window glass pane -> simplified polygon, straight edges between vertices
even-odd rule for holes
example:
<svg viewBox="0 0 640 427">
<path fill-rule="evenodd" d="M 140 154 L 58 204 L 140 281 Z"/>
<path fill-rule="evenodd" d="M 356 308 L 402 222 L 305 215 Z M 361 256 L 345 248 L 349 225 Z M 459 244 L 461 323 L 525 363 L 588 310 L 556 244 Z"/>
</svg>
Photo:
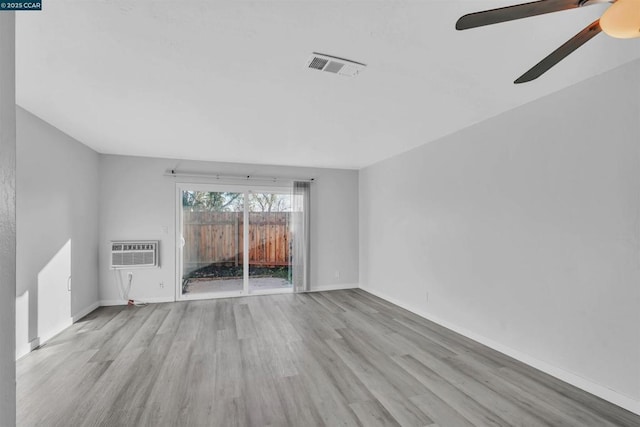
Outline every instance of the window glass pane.
<svg viewBox="0 0 640 427">
<path fill-rule="evenodd" d="M 243 213 L 244 193 L 232 192 L 190 191 L 182 191 L 183 228 L 182 235 L 184 244 L 182 250 L 183 257 L 182 294 L 200 294 L 230 292 L 241 292 L 243 288 Z"/>
<path fill-rule="evenodd" d="M 280 289 L 290 289 L 292 285 L 291 276 L 291 256 L 290 233 L 291 193 L 252 192 L 248 196 L 247 205 L 249 216 L 249 292 L 270 291 Z"/>
</svg>

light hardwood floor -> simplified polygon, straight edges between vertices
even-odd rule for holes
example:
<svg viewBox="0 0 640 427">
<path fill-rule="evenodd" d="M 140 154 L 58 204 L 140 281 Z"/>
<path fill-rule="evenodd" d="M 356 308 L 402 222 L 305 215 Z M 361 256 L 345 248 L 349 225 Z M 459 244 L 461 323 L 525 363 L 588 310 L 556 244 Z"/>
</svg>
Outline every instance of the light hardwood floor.
<svg viewBox="0 0 640 427">
<path fill-rule="evenodd" d="M 352 290 L 292 295 L 280 295 L 148 305 L 144 307 L 102 307 L 49 341 L 46 345 L 18 361 L 18 426 L 25 426 L 322 426 L 429 426 L 452 427 L 479 426 L 640 426 L 639 417 L 436 325 L 360 290 Z"/>
</svg>

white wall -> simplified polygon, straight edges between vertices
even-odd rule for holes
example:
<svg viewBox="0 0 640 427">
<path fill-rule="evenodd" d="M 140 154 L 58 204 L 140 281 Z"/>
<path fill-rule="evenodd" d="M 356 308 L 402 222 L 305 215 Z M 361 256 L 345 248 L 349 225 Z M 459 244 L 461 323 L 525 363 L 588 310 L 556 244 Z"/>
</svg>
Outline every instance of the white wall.
<svg viewBox="0 0 640 427">
<path fill-rule="evenodd" d="M 15 163 L 16 147 L 15 88 L 15 12 L 1 12 L 0 17 L 0 237 L 0 388 L 0 426 L 15 426 L 16 418 L 15 351 L 15 300 L 16 290 L 15 285 L 16 273 L 15 266 L 16 220 L 15 181 L 16 167 Z"/>
<path fill-rule="evenodd" d="M 633 410 L 640 411 L 640 210 L 640 62 L 635 62 L 365 169 L 360 172 L 360 281 L 361 287 L 491 345 Z"/>
<path fill-rule="evenodd" d="M 30 343 L 46 340 L 70 324 L 72 319 L 80 317 L 98 305 L 98 182 L 99 154 L 23 109 L 18 107 L 17 112 L 17 287 L 18 309 L 16 314 L 17 356 L 23 355 L 30 350 Z M 72 276 L 71 293 L 67 292 L 67 277 Z"/>
<path fill-rule="evenodd" d="M 111 240 L 127 239 L 160 240 L 160 268 L 131 270 L 134 274 L 130 297 L 148 302 L 173 300 L 175 295 L 176 272 L 175 247 L 176 182 L 204 181 L 163 176 L 168 169 L 206 173 L 303 178 L 312 176 L 317 180 L 312 186 L 311 214 L 312 218 L 311 239 L 311 277 L 313 289 L 358 285 L 358 172 L 353 170 L 318 169 L 191 161 L 126 156 L 100 155 L 100 162 L 100 300 L 107 304 L 122 303 L 116 285 L 114 271 L 109 268 L 110 263 L 109 244 Z M 337 270 L 340 277 L 334 277 Z M 122 274 L 126 283 L 126 273 Z"/>
</svg>

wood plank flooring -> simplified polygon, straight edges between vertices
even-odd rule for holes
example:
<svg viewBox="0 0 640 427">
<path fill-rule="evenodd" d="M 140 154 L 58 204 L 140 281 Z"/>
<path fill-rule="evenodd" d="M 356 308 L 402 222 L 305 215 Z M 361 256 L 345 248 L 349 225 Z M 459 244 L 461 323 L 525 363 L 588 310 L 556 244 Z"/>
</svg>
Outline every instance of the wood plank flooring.
<svg viewBox="0 0 640 427">
<path fill-rule="evenodd" d="M 351 290 L 292 295 L 278 295 L 149 305 L 144 307 L 101 307 L 48 342 L 45 346 L 18 360 L 18 426 L 400 426 L 464 427 L 471 426 L 640 426 L 639 417 L 360 290 Z"/>
</svg>

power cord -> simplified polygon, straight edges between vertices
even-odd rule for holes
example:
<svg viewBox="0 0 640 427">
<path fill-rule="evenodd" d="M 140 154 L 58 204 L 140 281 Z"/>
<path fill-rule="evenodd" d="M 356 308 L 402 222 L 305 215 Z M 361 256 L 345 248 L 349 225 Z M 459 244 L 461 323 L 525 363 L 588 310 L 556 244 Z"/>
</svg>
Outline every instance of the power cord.
<svg viewBox="0 0 640 427">
<path fill-rule="evenodd" d="M 145 306 L 148 304 L 140 301 L 136 302 L 135 300 L 129 298 L 129 294 L 131 289 L 133 278 L 133 273 L 129 272 L 128 275 L 128 283 L 125 288 L 123 280 L 121 273 L 123 272 L 120 270 L 114 269 L 114 275 L 117 287 L 120 295 L 123 300 L 127 301 L 127 305 L 132 306 Z"/>
</svg>

